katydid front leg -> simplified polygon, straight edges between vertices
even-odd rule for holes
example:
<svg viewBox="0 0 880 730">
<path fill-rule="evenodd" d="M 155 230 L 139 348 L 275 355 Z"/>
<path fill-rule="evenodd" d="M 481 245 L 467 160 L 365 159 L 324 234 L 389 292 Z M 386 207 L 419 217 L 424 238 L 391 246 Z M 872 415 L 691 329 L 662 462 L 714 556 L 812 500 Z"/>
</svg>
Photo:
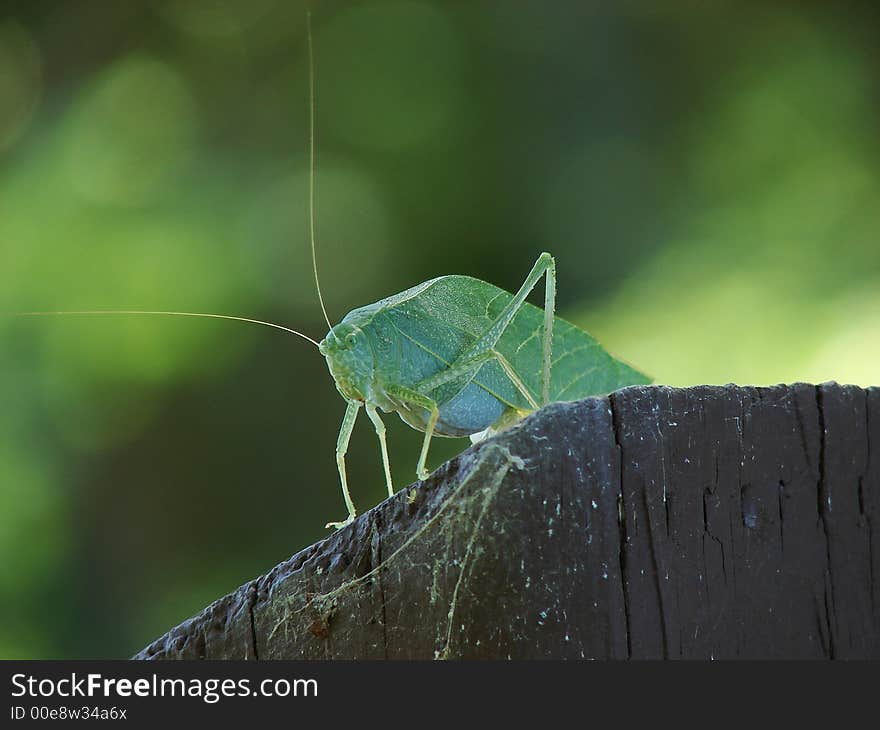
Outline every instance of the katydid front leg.
<svg viewBox="0 0 880 730">
<path fill-rule="evenodd" d="M 356 515 L 356 511 L 349 492 L 346 475 L 345 458 L 348 448 L 350 439 L 361 404 L 356 401 L 349 401 L 338 437 L 336 451 L 336 460 L 344 499 L 348 512 L 348 517 L 343 522 L 330 522 L 325 525 L 325 529 L 332 528 L 340 529 L 353 521 Z"/>
</svg>

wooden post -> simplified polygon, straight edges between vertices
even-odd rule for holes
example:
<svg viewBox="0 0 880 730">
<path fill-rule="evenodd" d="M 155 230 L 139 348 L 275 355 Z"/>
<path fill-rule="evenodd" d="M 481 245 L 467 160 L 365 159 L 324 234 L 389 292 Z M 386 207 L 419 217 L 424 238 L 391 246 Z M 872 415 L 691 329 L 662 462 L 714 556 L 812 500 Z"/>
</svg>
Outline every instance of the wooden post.
<svg viewBox="0 0 880 730">
<path fill-rule="evenodd" d="M 880 390 L 832 384 L 769 387 L 631 387 L 605 397 L 550 405 L 496 438 L 472 448 L 436 471 L 426 483 L 407 488 L 362 516 L 351 526 L 304 550 L 159 638 L 135 657 L 142 659 L 593 658 L 880 658 Z"/>
</svg>

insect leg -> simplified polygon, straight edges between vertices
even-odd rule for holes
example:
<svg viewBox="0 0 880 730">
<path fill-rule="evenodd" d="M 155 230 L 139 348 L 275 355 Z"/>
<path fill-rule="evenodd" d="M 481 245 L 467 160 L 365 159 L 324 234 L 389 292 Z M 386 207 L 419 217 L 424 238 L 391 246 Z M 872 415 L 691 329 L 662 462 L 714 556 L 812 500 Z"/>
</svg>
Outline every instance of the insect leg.
<svg viewBox="0 0 880 730">
<path fill-rule="evenodd" d="M 413 389 L 402 386 L 392 386 L 387 389 L 388 394 L 404 402 L 424 408 L 431 413 L 426 427 L 424 440 L 417 467 L 417 477 L 423 480 L 427 478 L 429 473 L 426 468 L 426 463 L 431 440 L 439 415 L 439 409 L 437 403 L 428 396 Z"/>
<path fill-rule="evenodd" d="M 499 356 L 494 350 L 481 353 L 465 362 L 460 362 L 418 383 L 414 389 L 397 386 L 389 388 L 388 393 L 399 400 L 425 408 L 431 413 L 425 432 L 425 437 L 417 468 L 418 479 L 425 479 L 428 475 L 426 464 L 430 441 L 439 416 L 439 408 L 436 402 L 425 394 L 447 383 L 470 375 L 472 377 L 477 373 L 484 363 Z M 533 404 L 535 400 L 529 395 L 511 367 L 508 375 L 517 387 L 522 386 L 525 397 Z"/>
<path fill-rule="evenodd" d="M 491 351 L 485 351 L 463 362 L 461 358 L 445 369 L 421 381 L 414 386 L 416 391 L 420 393 L 429 393 L 440 386 L 469 374 L 476 374 L 480 366 L 494 357 L 495 353 Z"/>
<path fill-rule="evenodd" d="M 544 323 L 543 350 L 544 362 L 542 376 L 542 405 L 548 405 L 550 398 L 549 394 L 551 378 L 551 362 L 553 331 L 553 325 L 555 317 L 556 287 L 556 277 L 555 260 L 548 254 L 541 254 L 547 256 L 548 262 L 546 271 L 545 290 Z"/>
<path fill-rule="evenodd" d="M 469 374 L 475 375 L 483 364 L 492 359 L 496 359 L 511 382 L 530 405 L 536 410 L 539 406 L 535 398 L 529 391 L 527 387 L 506 358 L 496 350 L 492 349 L 481 354 L 465 362 L 458 361 L 448 368 L 420 382 L 415 386 L 418 391 L 428 393 L 440 386 Z"/>
<path fill-rule="evenodd" d="M 485 352 L 493 350 L 501 336 L 522 306 L 531 291 L 542 276 L 546 274 L 543 340 L 542 405 L 549 402 L 552 332 L 555 308 L 555 294 L 556 288 L 555 261 L 549 253 L 545 252 L 540 255 L 523 284 L 492 325 L 470 348 L 463 353 L 453 365 L 466 362 Z"/>
<path fill-rule="evenodd" d="M 422 448 L 417 466 L 417 477 L 421 480 L 426 479 L 429 475 L 426 464 L 430 443 L 439 415 L 439 410 L 436 404 L 432 404 L 431 415 L 426 430 Z"/>
<path fill-rule="evenodd" d="M 502 354 L 494 350 L 492 353 L 499 363 L 507 376 L 520 393 L 529 403 L 535 409 L 539 408 L 538 404 L 512 366 Z"/>
<path fill-rule="evenodd" d="M 394 492 L 390 467 L 390 463 L 387 446 L 385 426 L 380 417 L 375 407 L 367 402 L 366 407 L 366 411 L 375 428 L 376 433 L 379 439 L 387 488 L 389 496 L 393 496 Z"/>
<path fill-rule="evenodd" d="M 349 401 L 338 437 L 336 451 L 336 460 L 344 499 L 348 512 L 348 517 L 343 522 L 328 522 L 324 528 L 335 528 L 340 529 L 353 521 L 356 515 L 356 511 L 348 489 L 345 462 L 345 457 L 360 405 L 357 401 Z"/>
</svg>

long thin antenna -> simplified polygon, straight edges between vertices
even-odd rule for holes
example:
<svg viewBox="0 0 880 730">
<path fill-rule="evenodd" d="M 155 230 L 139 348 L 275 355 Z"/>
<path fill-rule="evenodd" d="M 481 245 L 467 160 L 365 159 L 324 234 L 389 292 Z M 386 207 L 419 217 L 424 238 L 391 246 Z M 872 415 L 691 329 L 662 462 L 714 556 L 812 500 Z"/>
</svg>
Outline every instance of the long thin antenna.
<svg viewBox="0 0 880 730">
<path fill-rule="evenodd" d="M 316 347 L 319 347 L 319 343 L 310 337 L 296 330 L 274 323 L 248 318 L 235 316 L 205 313 L 161 311 L 127 310 L 80 310 L 78 311 L 48 311 L 11 313 L 10 316 L 49 316 L 72 315 L 159 315 L 210 318 L 231 320 L 267 326 L 296 335 L 309 342 Z"/>
<path fill-rule="evenodd" d="M 333 328 L 328 316 L 321 290 L 318 273 L 316 251 L 316 226 L 315 203 L 316 173 L 315 136 L 315 69 L 311 17 L 311 11 L 307 10 L 307 26 L 309 73 L 309 139 L 310 143 L 309 202 L 310 235 L 313 269 L 317 293 L 323 315 L 329 329 Z"/>
</svg>

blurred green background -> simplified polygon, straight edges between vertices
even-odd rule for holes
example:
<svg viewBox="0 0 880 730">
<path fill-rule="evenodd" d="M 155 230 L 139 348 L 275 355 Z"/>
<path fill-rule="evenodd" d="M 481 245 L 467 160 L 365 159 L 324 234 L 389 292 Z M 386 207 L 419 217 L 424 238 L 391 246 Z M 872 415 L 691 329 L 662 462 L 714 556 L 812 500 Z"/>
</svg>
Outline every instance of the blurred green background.
<svg viewBox="0 0 880 730">
<path fill-rule="evenodd" d="M 544 248 L 558 257 L 560 313 L 591 331 L 612 351 L 669 384 L 824 381 L 876 384 L 880 357 L 880 69 L 875 3 L 497 2 L 322 2 L 314 8 L 317 79 L 319 260 L 331 318 L 443 273 L 469 273 L 514 291 Z M 344 408 L 321 358 L 306 343 L 264 328 L 206 319 L 72 318 L 0 320 L 0 658 L 127 656 L 211 601 L 324 535 L 323 523 L 344 517 L 332 453 Z M 308 125 L 305 5 L 277 0 L 5 2 L 0 11 L 0 311 L 129 308 L 217 312 L 270 319 L 322 337 L 324 330 L 311 279 L 308 239 Z M 356 501 L 363 510 L 382 499 L 383 481 L 372 426 L 363 418 L 354 434 L 349 465 Z M 412 480 L 420 436 L 389 416 L 392 463 L 399 486 Z M 432 465 L 464 449 L 467 441 L 439 440 Z"/>
</svg>

